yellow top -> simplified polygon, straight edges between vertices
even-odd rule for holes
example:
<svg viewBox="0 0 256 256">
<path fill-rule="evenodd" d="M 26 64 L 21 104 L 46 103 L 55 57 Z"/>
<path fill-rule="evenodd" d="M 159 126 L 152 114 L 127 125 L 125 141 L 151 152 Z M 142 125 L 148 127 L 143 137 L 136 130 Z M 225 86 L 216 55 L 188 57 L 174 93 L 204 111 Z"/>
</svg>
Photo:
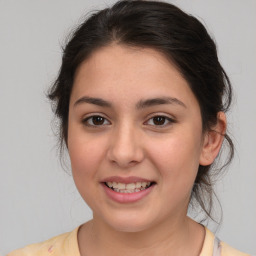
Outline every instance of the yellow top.
<svg viewBox="0 0 256 256">
<path fill-rule="evenodd" d="M 7 256 L 80 256 L 78 244 L 77 235 L 79 227 L 71 232 L 65 233 L 55 237 L 43 242 L 30 245 L 25 247 L 26 248 L 16 250 L 8 254 Z M 215 241 L 217 241 L 213 233 L 206 228 L 206 233 L 204 242 L 202 250 L 199 256 L 248 256 L 250 255 L 238 251 L 232 248 L 228 245 L 226 243 L 220 242 L 219 246 Z"/>
</svg>

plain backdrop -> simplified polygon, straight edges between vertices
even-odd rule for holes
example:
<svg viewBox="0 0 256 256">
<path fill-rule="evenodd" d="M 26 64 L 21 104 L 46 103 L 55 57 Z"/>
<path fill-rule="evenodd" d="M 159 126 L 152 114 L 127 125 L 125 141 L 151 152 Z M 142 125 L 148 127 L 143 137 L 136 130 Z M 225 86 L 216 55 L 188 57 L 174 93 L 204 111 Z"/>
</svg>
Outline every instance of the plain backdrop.
<svg viewBox="0 0 256 256">
<path fill-rule="evenodd" d="M 91 212 L 80 197 L 73 183 L 72 177 L 65 172 L 59 163 L 55 137 L 51 127 L 52 114 L 50 104 L 44 95 L 58 73 L 61 57 L 61 46 L 71 29 L 80 22 L 88 11 L 98 9 L 110 5 L 114 1 L 64 0 L 0 0 L 0 160 L 0 255 L 31 243 L 38 242 L 72 229 L 91 218 Z M 217 189 L 224 213 L 223 222 L 217 233 L 220 238 L 240 250 L 256 254 L 255 240 L 256 236 L 256 146 L 256 37 L 255 33 L 256 23 L 256 0 L 177 0 L 168 2 L 176 4 L 186 11 L 194 15 L 204 23 L 217 42 L 220 60 L 231 79 L 235 93 L 233 108 L 229 115 L 229 128 L 232 133 L 236 147 L 236 156 L 227 173 L 218 184 Z"/>
</svg>

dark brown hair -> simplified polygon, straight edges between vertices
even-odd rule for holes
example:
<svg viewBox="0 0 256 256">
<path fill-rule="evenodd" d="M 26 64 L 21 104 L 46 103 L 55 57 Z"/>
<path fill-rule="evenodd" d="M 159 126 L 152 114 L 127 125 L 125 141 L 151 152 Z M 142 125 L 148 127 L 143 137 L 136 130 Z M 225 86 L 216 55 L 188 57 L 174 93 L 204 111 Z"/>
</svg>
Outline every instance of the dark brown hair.
<svg viewBox="0 0 256 256">
<path fill-rule="evenodd" d="M 197 99 L 199 103 L 202 117 L 203 131 L 209 130 L 217 123 L 217 113 L 220 111 L 226 112 L 230 106 L 232 96 L 231 85 L 229 79 L 218 60 L 216 46 L 214 42 L 203 25 L 194 17 L 185 13 L 174 5 L 157 1 L 142 1 L 119 1 L 111 7 L 96 12 L 83 22 L 74 32 L 63 50 L 62 64 L 57 78 L 50 91 L 48 96 L 56 106 L 54 110 L 56 115 L 60 120 L 60 140 L 62 149 L 67 142 L 69 102 L 73 84 L 75 73 L 80 64 L 99 48 L 106 46 L 112 43 L 138 47 L 146 47 L 154 49 L 160 52 L 175 65 L 186 80 Z M 231 161 L 234 151 L 234 146 L 228 134 L 223 135 L 229 147 L 229 153 L 221 167 L 213 169 L 213 165 L 205 166 L 200 165 L 191 196 L 191 202 L 196 201 L 210 218 L 211 216 L 213 194 L 214 196 L 212 177 Z"/>
</svg>

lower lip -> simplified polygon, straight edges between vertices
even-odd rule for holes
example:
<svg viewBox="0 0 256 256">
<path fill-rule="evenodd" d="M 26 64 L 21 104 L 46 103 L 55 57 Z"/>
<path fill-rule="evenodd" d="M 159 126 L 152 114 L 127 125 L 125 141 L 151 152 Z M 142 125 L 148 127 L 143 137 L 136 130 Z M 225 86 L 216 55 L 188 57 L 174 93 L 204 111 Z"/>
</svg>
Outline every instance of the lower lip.
<svg viewBox="0 0 256 256">
<path fill-rule="evenodd" d="M 119 203 L 131 203 L 136 202 L 142 199 L 148 195 L 152 190 L 155 185 L 154 184 L 149 187 L 149 188 L 142 190 L 138 192 L 130 193 L 123 193 L 117 192 L 107 187 L 103 182 L 102 185 L 108 197 L 115 201 Z"/>
</svg>

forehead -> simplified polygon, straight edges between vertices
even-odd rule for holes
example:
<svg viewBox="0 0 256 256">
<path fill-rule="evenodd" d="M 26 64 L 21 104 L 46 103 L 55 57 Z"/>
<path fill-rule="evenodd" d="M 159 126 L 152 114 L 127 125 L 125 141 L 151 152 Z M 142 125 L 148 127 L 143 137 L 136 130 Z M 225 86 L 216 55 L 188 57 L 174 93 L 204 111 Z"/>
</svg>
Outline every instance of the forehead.
<svg viewBox="0 0 256 256">
<path fill-rule="evenodd" d="M 83 62 L 77 70 L 73 87 L 71 100 L 78 97 L 88 94 L 94 97 L 102 96 L 106 97 L 110 100 L 114 100 L 118 98 L 129 101 L 133 98 L 144 97 L 167 96 L 179 98 L 187 101 L 196 100 L 187 82 L 173 64 L 161 53 L 153 49 L 147 48 L 137 48 L 120 45 L 111 45 L 106 47 L 101 48 L 93 53 L 88 59 Z"/>
<path fill-rule="evenodd" d="M 102 76 L 114 79 L 115 77 L 120 78 L 140 78 L 138 75 L 148 74 L 149 72 L 158 76 L 160 75 L 164 76 L 168 73 L 177 73 L 174 75 L 180 76 L 179 72 L 171 62 L 161 53 L 153 49 L 149 48 L 130 47 L 130 46 L 113 44 L 98 49 L 90 55 L 91 56 L 87 59 L 78 67 L 75 78 L 76 80 L 84 74 L 89 78 L 92 71 L 102 75 L 98 77 L 92 77 L 95 79 L 100 79 Z"/>
</svg>

